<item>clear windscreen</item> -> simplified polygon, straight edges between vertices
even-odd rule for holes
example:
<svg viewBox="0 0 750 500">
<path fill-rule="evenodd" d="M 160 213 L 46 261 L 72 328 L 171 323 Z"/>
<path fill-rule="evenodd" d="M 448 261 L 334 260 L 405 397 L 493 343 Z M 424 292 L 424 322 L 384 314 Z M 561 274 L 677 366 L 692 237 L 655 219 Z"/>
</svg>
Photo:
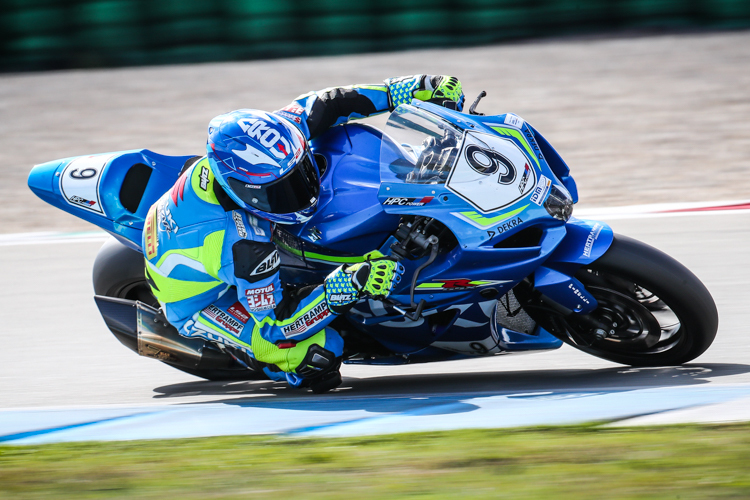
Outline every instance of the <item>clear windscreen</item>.
<svg viewBox="0 0 750 500">
<path fill-rule="evenodd" d="M 460 147 L 463 134 L 463 130 L 436 115 L 410 105 L 401 105 L 391 115 L 387 123 L 382 143 L 380 157 L 381 180 L 385 182 L 397 179 L 405 183 L 424 184 L 444 184 L 447 179 Z"/>
</svg>

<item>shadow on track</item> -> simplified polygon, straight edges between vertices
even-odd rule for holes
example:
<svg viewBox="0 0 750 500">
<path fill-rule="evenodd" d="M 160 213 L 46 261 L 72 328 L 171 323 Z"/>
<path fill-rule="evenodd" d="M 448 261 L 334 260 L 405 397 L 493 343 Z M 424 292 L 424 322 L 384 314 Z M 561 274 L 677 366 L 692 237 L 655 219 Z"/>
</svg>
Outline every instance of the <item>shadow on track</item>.
<svg viewBox="0 0 750 500">
<path fill-rule="evenodd" d="M 720 382 L 720 378 L 750 372 L 750 365 L 734 364 L 690 364 L 677 367 L 649 368 L 620 367 L 595 370 L 545 370 L 525 371 L 404 375 L 362 378 L 345 377 L 342 386 L 328 394 L 317 396 L 306 390 L 289 389 L 286 384 L 267 381 L 241 381 L 219 382 L 200 381 L 170 385 L 155 388 L 155 399 L 167 399 L 177 403 L 180 398 L 198 396 L 217 396 L 211 403 L 242 404 L 283 399 L 335 401 L 339 398 L 409 396 L 432 395 L 458 396 L 481 393 L 485 395 L 540 391 L 587 391 L 614 392 L 635 389 L 689 386 Z"/>
</svg>

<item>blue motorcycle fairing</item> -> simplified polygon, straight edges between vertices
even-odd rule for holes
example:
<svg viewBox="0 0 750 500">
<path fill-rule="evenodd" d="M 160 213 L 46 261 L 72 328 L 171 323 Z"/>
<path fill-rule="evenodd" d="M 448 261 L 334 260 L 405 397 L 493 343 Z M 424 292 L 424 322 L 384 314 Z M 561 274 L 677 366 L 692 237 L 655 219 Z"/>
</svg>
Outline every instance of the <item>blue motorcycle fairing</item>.
<svg viewBox="0 0 750 500">
<path fill-rule="evenodd" d="M 572 217 L 566 224 L 567 235 L 550 256 L 544 265 L 564 273 L 572 275 L 581 267 L 592 263 L 603 255 L 611 246 L 614 236 L 612 229 L 605 223 L 600 221 L 579 219 Z"/>
<path fill-rule="evenodd" d="M 578 197 L 577 186 L 574 180 L 570 175 L 570 170 L 566 163 L 553 147 L 549 143 L 539 131 L 529 124 L 527 124 L 529 128 L 533 133 L 533 137 L 532 142 L 535 139 L 541 154 L 540 158 L 544 158 L 557 177 L 563 184 L 571 195 L 574 203 L 578 203 Z"/>
<path fill-rule="evenodd" d="M 145 149 L 73 157 L 49 162 L 35 166 L 29 175 L 28 184 L 31 190 L 43 200 L 60 209 L 97 225 L 131 248 L 141 251 L 140 245 L 143 222 L 150 206 L 175 184 L 181 168 L 191 156 L 173 157 L 158 154 Z"/>
<path fill-rule="evenodd" d="M 613 232 L 610 227 L 603 222 L 571 218 L 566 226 L 567 232 L 566 237 L 555 250 L 549 258 L 534 274 L 534 284 L 535 288 L 565 307 L 576 313 L 587 314 L 595 310 L 598 305 L 594 298 L 574 276 L 578 269 L 595 261 L 605 253 L 613 241 Z"/>
</svg>

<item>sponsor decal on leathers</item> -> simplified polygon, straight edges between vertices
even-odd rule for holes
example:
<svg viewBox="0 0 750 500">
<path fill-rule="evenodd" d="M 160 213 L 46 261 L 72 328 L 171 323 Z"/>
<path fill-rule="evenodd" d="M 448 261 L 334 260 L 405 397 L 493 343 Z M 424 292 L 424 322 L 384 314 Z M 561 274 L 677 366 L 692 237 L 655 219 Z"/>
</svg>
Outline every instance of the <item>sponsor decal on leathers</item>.
<svg viewBox="0 0 750 500">
<path fill-rule="evenodd" d="M 200 182 L 199 186 L 203 191 L 207 191 L 208 187 L 209 179 L 209 170 L 206 166 L 202 166 L 201 169 L 200 178 Z"/>
<path fill-rule="evenodd" d="M 239 236 L 244 239 L 247 237 L 247 233 L 241 214 L 236 210 L 232 212 L 232 217 L 236 227 Z"/>
<path fill-rule="evenodd" d="M 253 289 L 248 289 L 245 293 L 248 304 L 248 310 L 251 312 L 257 312 L 275 309 L 276 305 L 274 294 L 275 290 L 275 286 L 271 284 L 267 286 Z"/>
<path fill-rule="evenodd" d="M 150 208 L 146 217 L 144 230 L 145 234 L 145 246 L 147 260 L 150 260 L 157 255 L 158 249 L 157 213 L 155 205 Z"/>
<path fill-rule="evenodd" d="M 274 250 L 271 254 L 262 261 L 250 274 L 250 276 L 255 276 L 263 274 L 274 270 L 280 266 L 280 256 L 278 251 Z"/>
<path fill-rule="evenodd" d="M 205 316 L 210 319 L 218 325 L 234 335 L 238 335 L 242 331 L 244 324 L 239 321 L 234 317 L 212 304 L 210 305 L 202 311 Z"/>
<path fill-rule="evenodd" d="M 246 324 L 249 319 L 249 315 L 243 305 L 238 301 L 228 308 L 228 312 L 233 316 L 238 319 L 241 323 Z"/>
<path fill-rule="evenodd" d="M 327 303 L 323 301 L 294 322 L 292 324 L 281 327 L 281 331 L 284 336 L 288 338 L 301 334 L 309 330 L 329 316 L 330 312 Z"/>
</svg>

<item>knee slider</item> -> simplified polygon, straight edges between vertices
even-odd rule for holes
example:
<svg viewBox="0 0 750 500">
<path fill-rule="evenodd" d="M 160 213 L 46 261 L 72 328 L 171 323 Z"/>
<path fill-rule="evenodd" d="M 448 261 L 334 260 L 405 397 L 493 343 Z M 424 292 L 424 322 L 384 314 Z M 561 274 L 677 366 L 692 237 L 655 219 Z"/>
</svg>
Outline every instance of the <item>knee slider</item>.
<svg viewBox="0 0 750 500">
<path fill-rule="evenodd" d="M 314 344 L 309 347 L 305 357 L 296 369 L 295 372 L 305 378 L 316 378 L 330 372 L 338 370 L 341 363 L 340 359 L 332 352 L 316 344 Z"/>
</svg>

